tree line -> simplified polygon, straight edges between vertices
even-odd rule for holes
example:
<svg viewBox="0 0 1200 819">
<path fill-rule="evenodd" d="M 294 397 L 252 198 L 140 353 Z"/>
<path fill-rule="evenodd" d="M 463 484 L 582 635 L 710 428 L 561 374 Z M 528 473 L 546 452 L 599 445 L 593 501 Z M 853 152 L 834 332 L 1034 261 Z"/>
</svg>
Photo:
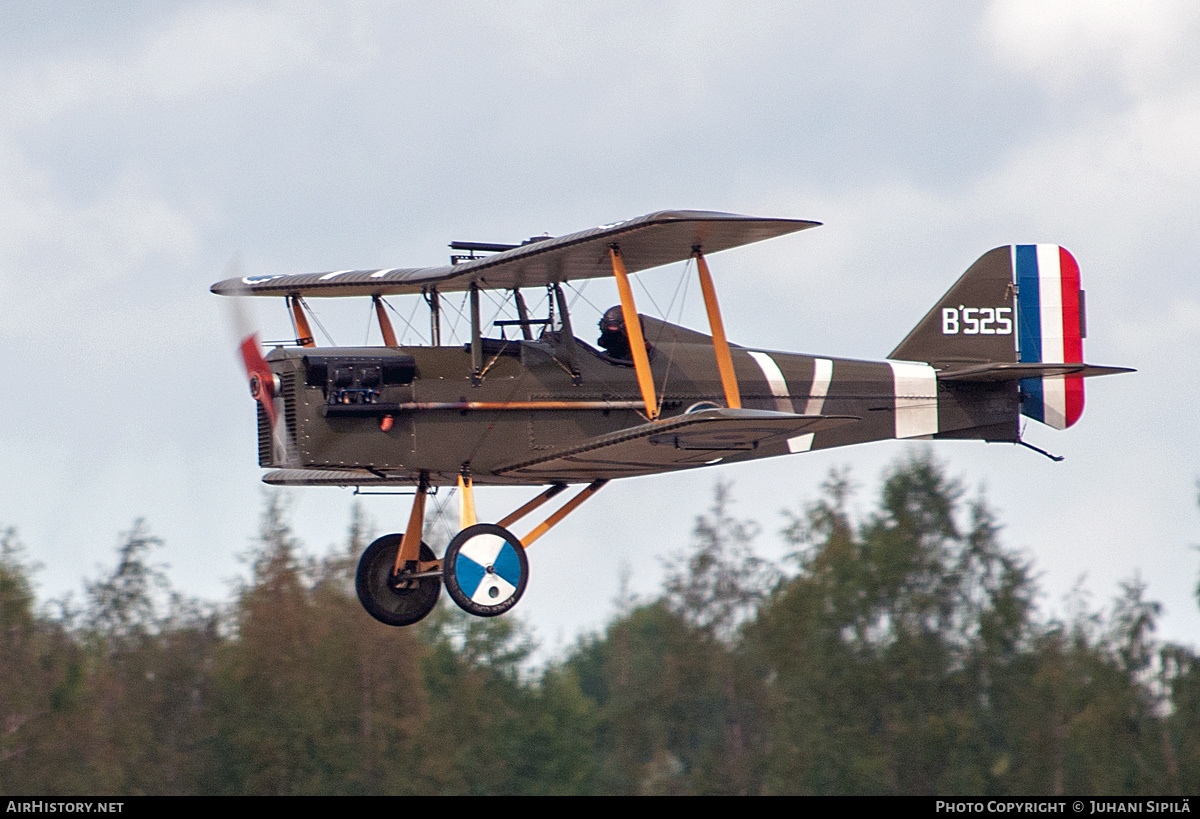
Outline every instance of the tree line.
<svg viewBox="0 0 1200 819">
<path fill-rule="evenodd" d="M 998 522 L 982 497 L 970 498 L 928 453 L 917 452 L 888 468 L 874 510 L 856 519 L 848 474 L 833 472 L 816 500 L 787 514 L 783 535 L 793 554 L 779 566 L 754 555 L 759 524 L 735 517 L 729 487 L 718 484 L 711 507 L 697 517 L 690 544 L 669 561 L 662 592 L 655 600 L 625 600 L 602 631 L 583 637 L 559 659 L 531 669 L 532 640 L 518 617 L 474 619 L 445 604 L 414 628 L 388 629 L 363 614 L 352 589 L 355 562 L 370 537 L 356 512 L 343 548 L 321 558 L 303 555 L 279 495 L 268 495 L 247 579 L 226 604 L 202 604 L 172 590 L 153 557 L 158 541 L 140 521 L 124 536 L 111 573 L 87 584 L 81 604 L 39 604 L 16 530 L 0 532 L 0 794 L 947 794 L 1200 794 L 1200 667 L 1195 649 L 1154 639 L 1160 609 L 1135 577 L 1102 612 L 1080 603 L 1064 617 L 1045 617 L 1034 605 L 1037 589 L 1029 560 L 1001 543 Z"/>
</svg>

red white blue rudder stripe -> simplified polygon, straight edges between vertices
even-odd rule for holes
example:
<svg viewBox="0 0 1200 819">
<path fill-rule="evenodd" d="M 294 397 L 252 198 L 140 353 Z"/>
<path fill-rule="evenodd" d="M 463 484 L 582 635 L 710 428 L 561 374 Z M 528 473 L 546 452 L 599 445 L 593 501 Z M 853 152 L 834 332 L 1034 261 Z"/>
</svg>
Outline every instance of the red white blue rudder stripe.
<svg viewBox="0 0 1200 819">
<path fill-rule="evenodd" d="M 1013 245 L 1014 282 L 1017 288 L 1017 312 L 1019 361 L 1031 363 L 1082 363 L 1082 338 L 1080 277 L 1077 263 L 1068 251 L 1056 245 Z M 1075 423 L 1082 414 L 1084 403 L 1083 379 L 1079 375 L 1021 379 L 1022 414 L 1058 429 L 1064 429 Z"/>
</svg>

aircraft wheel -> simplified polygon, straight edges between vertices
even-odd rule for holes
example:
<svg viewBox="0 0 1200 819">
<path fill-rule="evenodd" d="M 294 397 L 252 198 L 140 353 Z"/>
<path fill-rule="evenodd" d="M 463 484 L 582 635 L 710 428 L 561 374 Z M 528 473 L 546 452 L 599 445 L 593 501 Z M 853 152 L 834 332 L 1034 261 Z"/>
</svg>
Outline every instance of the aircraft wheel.
<svg viewBox="0 0 1200 819">
<path fill-rule="evenodd" d="M 528 563 L 525 551 L 518 538 L 506 529 L 494 524 L 476 524 L 460 531 L 450 542 L 443 559 L 443 571 L 446 588 L 455 603 L 470 614 L 486 617 L 496 616 L 505 613 L 517 603 L 523 594 L 528 580 Z"/>
<path fill-rule="evenodd" d="M 395 561 L 403 536 L 399 534 L 390 534 L 379 538 L 369 545 L 360 559 L 356 574 L 356 591 L 363 608 L 377 620 L 390 626 L 405 626 L 418 622 L 431 612 L 437 603 L 441 588 L 441 579 L 435 576 L 406 580 L 403 571 L 399 576 L 394 573 Z M 434 561 L 436 557 L 432 550 L 422 541 L 418 558 L 423 561 Z"/>
</svg>

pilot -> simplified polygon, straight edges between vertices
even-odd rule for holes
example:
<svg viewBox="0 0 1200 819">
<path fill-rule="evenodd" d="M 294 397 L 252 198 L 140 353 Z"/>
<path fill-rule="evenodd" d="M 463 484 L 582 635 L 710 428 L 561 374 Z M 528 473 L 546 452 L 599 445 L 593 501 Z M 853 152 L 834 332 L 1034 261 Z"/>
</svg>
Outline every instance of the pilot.
<svg viewBox="0 0 1200 819">
<path fill-rule="evenodd" d="M 599 326 L 601 333 L 597 343 L 610 358 L 622 361 L 630 361 L 632 357 L 629 339 L 625 324 L 622 308 L 618 306 L 613 306 L 606 311 L 599 322 Z"/>
</svg>

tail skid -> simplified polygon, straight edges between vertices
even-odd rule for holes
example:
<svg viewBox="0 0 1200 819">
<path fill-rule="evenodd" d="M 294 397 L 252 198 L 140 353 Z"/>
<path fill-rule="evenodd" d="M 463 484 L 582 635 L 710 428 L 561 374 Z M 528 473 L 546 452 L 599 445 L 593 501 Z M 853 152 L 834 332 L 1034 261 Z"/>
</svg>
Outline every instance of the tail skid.
<svg viewBox="0 0 1200 819">
<path fill-rule="evenodd" d="M 1015 442 L 1016 444 L 1027 448 L 1046 457 L 1055 462 L 1060 462 L 1064 460 L 1066 456 L 1058 455 L 1054 455 L 1047 451 L 1018 438 Z"/>
</svg>

